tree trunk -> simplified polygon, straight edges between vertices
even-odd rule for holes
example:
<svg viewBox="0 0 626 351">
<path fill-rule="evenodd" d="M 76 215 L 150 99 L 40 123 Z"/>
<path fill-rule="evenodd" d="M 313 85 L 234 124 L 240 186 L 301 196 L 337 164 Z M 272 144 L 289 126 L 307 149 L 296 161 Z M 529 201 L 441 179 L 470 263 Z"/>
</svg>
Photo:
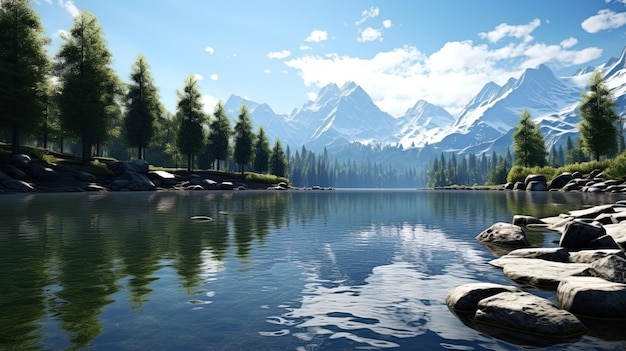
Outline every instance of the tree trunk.
<svg viewBox="0 0 626 351">
<path fill-rule="evenodd" d="M 19 131 L 19 127 L 17 123 L 13 123 L 12 138 L 12 154 L 15 155 L 19 154 L 20 150 Z"/>
<path fill-rule="evenodd" d="M 91 145 L 89 137 L 85 136 L 83 136 L 82 145 L 82 162 L 85 166 L 90 164 L 91 152 Z"/>
<path fill-rule="evenodd" d="M 188 160 L 187 158 L 188 169 L 188 173 L 191 173 L 192 169 L 192 165 L 191 163 L 192 157 L 191 153 L 188 153 L 187 156 Z"/>
</svg>

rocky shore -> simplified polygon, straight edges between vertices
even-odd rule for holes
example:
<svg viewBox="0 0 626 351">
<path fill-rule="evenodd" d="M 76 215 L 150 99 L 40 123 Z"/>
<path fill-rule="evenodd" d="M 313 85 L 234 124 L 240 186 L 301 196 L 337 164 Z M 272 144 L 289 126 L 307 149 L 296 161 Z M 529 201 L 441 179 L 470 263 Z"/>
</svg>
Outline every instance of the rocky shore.
<svg viewBox="0 0 626 351">
<path fill-rule="evenodd" d="M 506 285 L 483 283 L 466 284 L 450 290 L 446 298 L 447 306 L 468 326 L 509 342 L 526 346 L 536 347 L 577 341 L 584 335 L 592 335 L 607 340 L 625 340 L 626 315 L 626 201 L 564 213 L 559 216 L 541 219 L 522 215 L 515 215 L 511 223 L 496 223 L 477 235 L 476 239 L 498 257 L 489 263 L 504 274 L 514 284 Z M 560 233 L 559 247 L 549 248 L 530 247 L 525 234 L 530 231 Z M 553 299 L 538 296 L 539 291 L 543 296 L 552 292 Z"/>
<path fill-rule="evenodd" d="M 12 157 L 11 162 L 6 164 L 0 164 L 0 193 L 39 192 L 131 191 L 174 190 L 220 190 L 271 189 L 286 189 L 287 185 L 283 183 L 272 185 L 260 182 L 252 182 L 235 175 L 225 173 L 221 175 L 215 173 L 201 172 L 178 172 L 174 173 L 149 169 L 149 164 L 141 159 L 127 162 L 117 161 L 102 162 L 103 166 L 102 172 L 89 172 L 65 165 L 54 165 L 38 160 L 32 160 L 28 155 L 17 155 Z"/>
</svg>

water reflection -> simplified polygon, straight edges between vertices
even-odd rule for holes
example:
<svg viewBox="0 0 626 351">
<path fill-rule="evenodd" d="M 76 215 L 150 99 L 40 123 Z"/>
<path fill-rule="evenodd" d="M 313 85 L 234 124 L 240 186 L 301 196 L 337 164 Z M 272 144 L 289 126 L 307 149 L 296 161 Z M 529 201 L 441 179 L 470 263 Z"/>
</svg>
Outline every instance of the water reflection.
<svg viewBox="0 0 626 351">
<path fill-rule="evenodd" d="M 0 350 L 75 350 L 89 348 L 120 349 L 229 349 L 253 348 L 261 343 L 269 348 L 343 349 L 348 348 L 410 348 L 416 337 L 425 348 L 471 348 L 478 344 L 487 349 L 508 349 L 497 341 L 464 327 L 448 310 L 443 301 L 449 288 L 472 281 L 506 281 L 497 270 L 488 269 L 489 254 L 472 238 L 496 221 L 510 221 L 512 214 L 555 215 L 591 199 L 551 195 L 539 198 L 513 193 L 492 192 L 471 194 L 459 192 L 369 191 L 299 192 L 152 192 L 141 193 L 0 195 L 0 309 Z M 213 221 L 191 221 L 190 216 L 210 216 Z"/>
</svg>

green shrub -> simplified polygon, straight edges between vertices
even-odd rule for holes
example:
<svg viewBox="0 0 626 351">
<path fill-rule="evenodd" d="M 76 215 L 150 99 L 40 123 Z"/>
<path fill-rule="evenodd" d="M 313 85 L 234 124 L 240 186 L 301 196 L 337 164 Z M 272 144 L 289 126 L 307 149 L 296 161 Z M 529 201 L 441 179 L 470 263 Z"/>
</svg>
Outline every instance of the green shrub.
<svg viewBox="0 0 626 351">
<path fill-rule="evenodd" d="M 287 178 L 275 176 L 276 175 L 266 174 L 250 173 L 246 173 L 244 178 L 248 181 L 258 182 L 262 183 L 273 184 L 277 184 L 281 182 L 289 183 L 289 180 Z"/>
<path fill-rule="evenodd" d="M 507 176 L 507 182 L 515 182 L 519 181 L 523 182 L 528 175 L 533 174 L 543 174 L 549 182 L 557 176 L 566 172 L 570 173 L 579 172 L 585 175 L 587 175 L 596 169 L 607 170 L 612 163 L 616 163 L 615 169 L 615 173 L 621 173 L 617 166 L 621 166 L 623 168 L 621 171 L 622 176 L 626 174 L 626 157 L 625 155 L 621 162 L 618 161 L 619 157 L 612 160 L 598 161 L 592 161 L 567 165 L 562 167 L 556 168 L 550 166 L 542 167 L 531 167 L 513 166 Z"/>
<path fill-rule="evenodd" d="M 626 151 L 613 159 L 609 161 L 608 167 L 604 170 L 603 175 L 604 177 L 614 179 L 622 179 L 626 178 Z"/>
</svg>

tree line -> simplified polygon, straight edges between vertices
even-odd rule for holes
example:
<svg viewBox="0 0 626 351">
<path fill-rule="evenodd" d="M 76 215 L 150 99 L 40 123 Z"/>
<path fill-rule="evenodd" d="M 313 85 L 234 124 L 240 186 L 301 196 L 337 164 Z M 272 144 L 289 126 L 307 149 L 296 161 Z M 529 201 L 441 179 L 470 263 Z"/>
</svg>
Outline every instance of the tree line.
<svg viewBox="0 0 626 351">
<path fill-rule="evenodd" d="M 147 153 L 159 164 L 178 166 L 185 163 L 190 171 L 196 163 L 220 169 L 221 162 L 231 158 L 239 167 L 239 171 L 251 170 L 255 172 L 286 176 L 287 160 L 280 140 L 276 140 L 272 149 L 262 127 L 254 134 L 246 106 L 241 106 L 235 127 L 231 127 L 222 102 L 218 102 L 212 115 L 205 114 L 198 81 L 193 75 L 186 78 L 182 90 L 178 91 L 176 112 L 172 115 L 163 107 L 146 58 L 139 54 L 132 67 L 129 84 L 123 83 L 112 69 L 112 55 L 107 48 L 102 28 L 93 14 L 83 10 L 76 16 L 71 30 L 61 36 L 62 43 L 57 54 L 50 60 L 44 47 L 51 42 L 45 35 L 40 19 L 29 0 L 1 0 L 0 5 L 0 112 L 0 133 L 12 142 L 12 154 L 17 154 L 23 137 L 34 137 L 38 144 L 47 149 L 54 145 L 63 153 L 68 143 L 72 152 L 78 145 L 83 163 L 89 164 L 93 156 L 109 156 L 117 158 L 130 158 L 128 149 L 136 150 L 136 158 L 145 160 Z"/>
<path fill-rule="evenodd" d="M 544 137 L 538 125 L 533 122 L 530 112 L 526 109 L 522 111 L 519 123 L 515 126 L 512 145 L 514 153 L 511 155 L 509 148 L 504 156 L 494 153 L 488 158 L 484 152 L 478 157 L 472 154 L 458 158 L 454 153 L 446 160 L 444 154 L 434 160 L 428 171 L 428 186 L 437 187 L 462 184 L 470 185 L 481 184 L 501 184 L 507 182 L 507 176 L 513 166 L 526 167 L 540 167 L 549 166 L 556 167 L 588 161 L 593 158 L 598 161 L 603 157 L 612 157 L 625 150 L 622 121 L 615 111 L 616 105 L 600 71 L 596 71 L 591 76 L 587 87 L 588 91 L 581 94 L 581 101 L 578 106 L 580 118 L 578 139 L 575 143 L 568 135 L 565 151 L 562 145 L 554 145 L 547 153 Z"/>
</svg>

